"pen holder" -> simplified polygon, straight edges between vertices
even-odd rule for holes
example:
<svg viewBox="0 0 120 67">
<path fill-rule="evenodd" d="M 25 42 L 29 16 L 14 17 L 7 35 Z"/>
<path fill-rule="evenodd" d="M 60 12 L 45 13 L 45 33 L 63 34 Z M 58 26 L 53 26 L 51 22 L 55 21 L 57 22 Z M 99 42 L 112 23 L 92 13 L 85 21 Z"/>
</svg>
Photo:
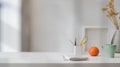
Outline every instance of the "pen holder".
<svg viewBox="0 0 120 67">
<path fill-rule="evenodd" d="M 81 46 L 74 46 L 74 55 L 77 56 L 81 56 L 83 53 L 83 47 Z"/>
</svg>

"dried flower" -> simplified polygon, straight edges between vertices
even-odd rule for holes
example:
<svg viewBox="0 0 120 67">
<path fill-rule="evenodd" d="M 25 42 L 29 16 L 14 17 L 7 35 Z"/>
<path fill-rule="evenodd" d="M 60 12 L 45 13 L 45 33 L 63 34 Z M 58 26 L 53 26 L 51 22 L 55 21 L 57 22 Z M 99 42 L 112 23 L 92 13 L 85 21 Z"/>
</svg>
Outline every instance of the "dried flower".
<svg viewBox="0 0 120 67">
<path fill-rule="evenodd" d="M 118 18 L 120 19 L 120 17 L 118 17 L 119 13 L 119 12 L 116 11 L 114 5 L 114 0 L 109 0 L 109 1 L 106 7 L 102 8 L 101 10 L 106 13 L 106 16 L 111 20 L 114 25 L 115 25 L 116 29 L 119 29 L 119 25 Z"/>
<path fill-rule="evenodd" d="M 114 8 L 114 0 L 110 0 L 108 3 L 108 7 L 110 8 Z"/>
<path fill-rule="evenodd" d="M 108 8 L 103 8 L 100 10 L 104 11 L 107 11 Z"/>
</svg>

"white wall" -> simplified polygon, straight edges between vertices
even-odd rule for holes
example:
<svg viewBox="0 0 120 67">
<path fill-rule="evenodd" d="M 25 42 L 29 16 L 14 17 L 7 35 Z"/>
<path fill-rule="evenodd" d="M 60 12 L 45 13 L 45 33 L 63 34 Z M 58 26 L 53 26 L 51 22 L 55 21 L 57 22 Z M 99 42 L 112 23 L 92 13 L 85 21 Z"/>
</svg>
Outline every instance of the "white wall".
<svg viewBox="0 0 120 67">
<path fill-rule="evenodd" d="M 83 29 L 83 27 L 87 26 L 91 26 L 106 27 L 108 26 L 110 29 L 111 27 L 110 34 L 108 34 L 108 40 L 108 44 L 110 41 L 111 35 L 112 35 L 111 30 L 114 31 L 113 28 L 112 24 L 109 24 L 109 21 L 106 21 L 106 19 L 101 10 L 102 7 L 105 6 L 106 2 L 105 0 L 104 1 L 98 0 L 31 0 L 32 8 L 32 15 L 31 30 L 32 28 L 31 35 L 31 51 L 52 51 L 67 52 L 71 52 L 73 51 L 72 47 L 73 48 L 70 44 L 69 40 L 70 40 L 74 41 L 74 37 L 77 36 L 77 43 L 79 43 L 84 34 Z"/>
<path fill-rule="evenodd" d="M 74 4 L 74 0 L 31 0 L 32 6 L 32 16 L 31 31 L 32 29 L 31 34 L 31 51 L 47 51 L 51 52 L 52 50 L 52 52 L 56 51 L 61 52 L 72 52 L 72 47 L 73 49 L 71 42 L 70 44 L 69 40 L 74 40 L 75 26 L 75 16 L 74 12 L 75 14 Z"/>
<path fill-rule="evenodd" d="M 107 0 L 67 0 L 31 0 L 31 8 L 32 22 L 30 22 L 31 28 L 31 44 L 29 45 L 31 49 L 29 50 L 34 51 L 49 51 L 68 52 L 72 52 L 73 50 L 72 44 L 69 41 L 69 40 L 74 41 L 74 37 L 76 36 L 78 40 L 77 39 L 77 43 L 79 43 L 83 35 L 83 27 L 88 26 L 103 26 L 101 27 L 107 26 L 109 27 L 108 42 L 109 43 L 111 38 L 114 31 L 113 25 L 107 20 L 106 20 L 105 16 L 102 15 L 102 11 L 100 9 L 104 6 L 105 6 Z M 2 39 L 1 44 L 1 51 L 10 51 L 19 52 L 21 49 L 21 32 L 20 14 L 19 15 L 20 11 L 16 11 L 20 9 L 10 10 L 5 9 L 1 11 L 4 12 L 1 16 L 3 16 L 1 24 L 2 24 L 1 39 Z M 19 7 L 20 2 L 19 2 L 20 0 L 5 0 L 3 1 L 8 1 L 12 3 L 13 5 L 17 5 L 15 8 Z M 119 7 L 119 0 L 115 0 L 117 5 L 115 6 Z M 17 2 L 16 3 L 16 4 L 13 3 Z M 13 7 L 12 9 L 14 9 Z M 7 21 L 6 19 L 7 17 Z M 13 1 L 15 2 L 12 2 Z"/>
<path fill-rule="evenodd" d="M 99 27 L 103 26 L 103 27 L 107 25 L 105 24 L 107 23 L 103 22 L 101 15 L 102 16 L 101 8 L 102 2 L 103 1 L 97 0 L 75 0 L 76 2 L 76 4 L 75 4 L 77 8 L 76 9 L 77 13 L 76 11 L 77 15 L 76 13 L 77 18 L 76 16 L 77 20 L 76 19 L 77 27 L 77 31 L 79 36 L 78 37 L 79 40 L 81 40 L 81 39 L 84 35 L 83 29 L 84 27 L 93 26 L 99 26 Z"/>
</svg>

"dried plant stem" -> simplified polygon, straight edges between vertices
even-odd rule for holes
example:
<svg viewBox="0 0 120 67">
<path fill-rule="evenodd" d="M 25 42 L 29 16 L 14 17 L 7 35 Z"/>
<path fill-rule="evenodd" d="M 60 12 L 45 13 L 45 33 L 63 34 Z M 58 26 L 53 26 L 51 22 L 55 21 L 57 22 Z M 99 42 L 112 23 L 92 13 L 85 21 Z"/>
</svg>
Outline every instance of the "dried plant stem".
<svg viewBox="0 0 120 67">
<path fill-rule="evenodd" d="M 120 29 L 119 28 L 117 21 L 118 20 L 116 20 L 112 17 L 106 17 L 110 19 L 110 20 L 114 25 L 116 29 Z"/>
<path fill-rule="evenodd" d="M 110 17 L 108 16 L 106 17 L 110 19 L 110 20 L 114 25 L 117 30 L 119 29 L 119 25 L 116 18 L 114 17 L 116 16 L 112 17 L 114 16 Z"/>
<path fill-rule="evenodd" d="M 115 16 L 112 16 L 111 18 L 113 22 L 113 23 L 118 31 L 119 29 L 119 25 Z"/>
</svg>

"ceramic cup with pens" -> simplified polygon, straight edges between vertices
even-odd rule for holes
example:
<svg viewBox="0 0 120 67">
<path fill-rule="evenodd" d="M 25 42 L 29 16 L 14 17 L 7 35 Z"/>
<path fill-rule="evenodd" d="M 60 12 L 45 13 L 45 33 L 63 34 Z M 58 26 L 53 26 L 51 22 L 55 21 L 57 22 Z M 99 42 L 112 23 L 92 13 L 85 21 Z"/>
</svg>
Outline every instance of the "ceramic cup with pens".
<svg viewBox="0 0 120 67">
<path fill-rule="evenodd" d="M 83 47 L 78 45 L 74 46 L 74 55 L 77 56 L 81 56 L 83 53 Z"/>
<path fill-rule="evenodd" d="M 84 52 L 83 53 L 84 49 L 84 45 L 86 44 L 86 38 L 83 38 L 81 42 L 79 42 L 81 43 L 77 45 L 77 43 L 75 47 L 74 45 L 74 52 L 76 56 L 81 56 Z"/>
<path fill-rule="evenodd" d="M 103 46 L 105 56 L 109 58 L 114 58 L 115 54 L 116 45 L 112 44 L 107 44 Z"/>
</svg>

